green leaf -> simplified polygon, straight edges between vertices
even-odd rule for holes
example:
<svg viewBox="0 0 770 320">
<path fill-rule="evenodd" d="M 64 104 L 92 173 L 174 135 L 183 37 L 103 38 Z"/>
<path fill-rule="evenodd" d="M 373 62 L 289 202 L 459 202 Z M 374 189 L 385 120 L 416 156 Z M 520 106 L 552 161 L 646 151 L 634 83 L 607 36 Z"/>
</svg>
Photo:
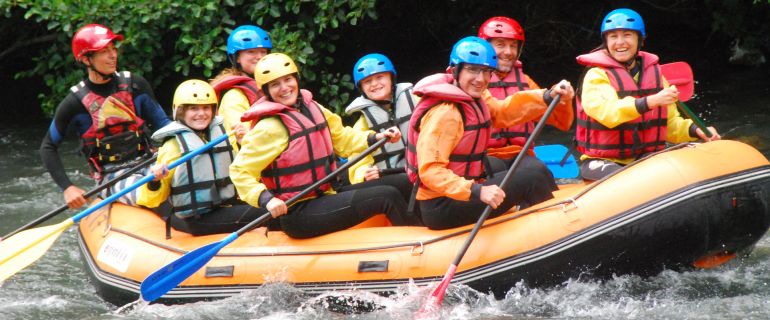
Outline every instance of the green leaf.
<svg viewBox="0 0 770 320">
<path fill-rule="evenodd" d="M 277 18 L 281 16 L 280 9 L 277 5 L 272 5 L 270 8 L 269 13 L 273 18 Z"/>
</svg>

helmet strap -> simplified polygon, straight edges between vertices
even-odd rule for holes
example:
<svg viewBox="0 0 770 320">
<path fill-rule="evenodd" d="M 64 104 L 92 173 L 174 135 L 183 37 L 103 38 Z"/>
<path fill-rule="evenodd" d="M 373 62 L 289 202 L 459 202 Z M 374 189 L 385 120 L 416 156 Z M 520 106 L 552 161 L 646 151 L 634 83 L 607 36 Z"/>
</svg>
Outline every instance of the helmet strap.
<svg viewBox="0 0 770 320">
<path fill-rule="evenodd" d="M 262 91 L 265 96 L 270 101 L 274 102 L 274 100 L 272 96 L 270 94 L 268 88 L 268 84 L 264 84 L 261 88 Z"/>
<path fill-rule="evenodd" d="M 453 78 L 455 81 L 459 80 L 459 74 L 463 66 L 463 63 L 457 63 L 459 64 L 455 65 L 451 71 Z"/>
</svg>

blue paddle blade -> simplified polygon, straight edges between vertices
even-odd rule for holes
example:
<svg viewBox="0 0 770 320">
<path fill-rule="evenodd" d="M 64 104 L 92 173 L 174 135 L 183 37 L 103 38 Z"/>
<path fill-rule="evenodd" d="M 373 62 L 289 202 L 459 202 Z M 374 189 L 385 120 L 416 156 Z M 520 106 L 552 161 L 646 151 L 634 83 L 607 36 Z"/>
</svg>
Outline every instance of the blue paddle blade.
<svg viewBox="0 0 770 320">
<path fill-rule="evenodd" d="M 562 145 L 555 145 L 551 145 L 535 146 L 534 151 L 538 159 L 545 163 L 548 168 L 553 174 L 555 179 L 573 179 L 579 177 L 579 167 L 573 155 L 569 154 L 562 164 L 562 161 L 569 151 L 569 149 Z"/>
<path fill-rule="evenodd" d="M 141 297 L 146 301 L 151 302 L 159 298 L 177 286 L 205 265 L 225 246 L 233 241 L 238 237 L 237 233 L 232 233 L 221 241 L 212 243 L 191 251 L 150 275 L 141 283 L 140 287 Z"/>
</svg>

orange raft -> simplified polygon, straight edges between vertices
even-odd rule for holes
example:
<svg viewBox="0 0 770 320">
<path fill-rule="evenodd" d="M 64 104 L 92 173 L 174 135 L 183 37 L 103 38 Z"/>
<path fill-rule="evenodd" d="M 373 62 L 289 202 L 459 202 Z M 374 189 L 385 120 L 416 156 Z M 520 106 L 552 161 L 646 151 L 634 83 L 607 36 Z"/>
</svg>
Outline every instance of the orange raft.
<svg viewBox="0 0 770 320">
<path fill-rule="evenodd" d="M 550 201 L 487 221 L 468 250 L 453 279 L 454 284 L 466 284 L 478 290 L 502 295 L 520 280 L 531 286 L 546 286 L 560 283 L 571 277 L 608 277 L 614 274 L 654 275 L 665 269 L 681 270 L 716 266 L 749 251 L 770 226 L 770 165 L 765 157 L 752 147 L 736 141 L 718 141 L 702 144 L 681 145 L 640 161 L 605 179 L 591 184 L 578 183 L 563 186 Z M 173 303 L 228 297 L 268 282 L 285 281 L 311 293 L 354 289 L 385 293 L 394 291 L 412 279 L 419 286 L 439 281 L 473 226 L 437 231 L 421 227 L 392 227 L 381 214 L 354 228 L 310 239 L 293 239 L 280 232 L 248 232 L 223 249 L 206 266 L 161 298 L 160 302 Z M 146 276 L 191 250 L 222 239 L 225 234 L 195 237 L 173 230 L 171 239 L 165 239 L 165 222 L 148 210 L 116 204 L 82 219 L 79 226 L 79 242 L 90 276 L 104 300 L 120 305 L 139 298 L 139 285 Z"/>
</svg>

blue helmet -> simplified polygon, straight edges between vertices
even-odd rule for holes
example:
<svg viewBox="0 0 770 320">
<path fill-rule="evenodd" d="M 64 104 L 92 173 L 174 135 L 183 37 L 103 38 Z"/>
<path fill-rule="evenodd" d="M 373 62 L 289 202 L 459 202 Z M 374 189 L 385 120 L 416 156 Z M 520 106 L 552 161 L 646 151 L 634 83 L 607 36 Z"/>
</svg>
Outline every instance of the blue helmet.
<svg viewBox="0 0 770 320">
<path fill-rule="evenodd" d="M 227 40 L 227 56 L 229 61 L 234 65 L 236 65 L 236 54 L 238 51 L 256 48 L 264 48 L 269 50 L 272 49 L 272 45 L 269 34 L 260 27 L 252 25 L 242 25 L 233 30 L 230 34 Z"/>
<path fill-rule="evenodd" d="M 453 47 L 450 55 L 449 66 L 451 67 L 463 63 L 482 65 L 493 68 L 497 68 L 497 57 L 494 49 L 489 42 L 478 37 L 474 36 L 468 36 L 458 41 Z"/>
<path fill-rule="evenodd" d="M 642 38 L 646 37 L 645 25 L 641 16 L 636 11 L 625 8 L 616 9 L 607 14 L 603 20 L 601 27 L 601 32 L 602 38 L 607 31 L 619 29 L 623 29 L 636 31 L 640 33 Z"/>
<path fill-rule="evenodd" d="M 364 56 L 357 61 L 353 69 L 353 77 L 356 88 L 358 88 L 359 82 L 370 75 L 383 72 L 389 72 L 392 74 L 394 81 L 397 74 L 392 62 L 384 55 L 377 53 L 372 53 Z"/>
</svg>

